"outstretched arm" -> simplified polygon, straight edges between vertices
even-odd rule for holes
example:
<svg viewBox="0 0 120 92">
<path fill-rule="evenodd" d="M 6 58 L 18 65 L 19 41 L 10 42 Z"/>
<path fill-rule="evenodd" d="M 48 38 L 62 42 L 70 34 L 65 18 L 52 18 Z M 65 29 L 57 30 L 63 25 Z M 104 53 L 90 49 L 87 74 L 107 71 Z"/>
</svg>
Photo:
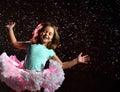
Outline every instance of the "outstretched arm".
<svg viewBox="0 0 120 92">
<path fill-rule="evenodd" d="M 74 59 L 70 61 L 62 62 L 57 55 L 53 56 L 53 59 L 57 61 L 62 65 L 63 69 L 67 69 L 72 67 L 77 64 L 82 63 L 87 64 L 88 62 L 89 60 L 90 62 L 90 57 L 87 55 L 82 56 L 82 53 L 80 53 L 77 58 Z"/>
<path fill-rule="evenodd" d="M 7 24 L 6 27 L 8 28 L 11 41 L 12 45 L 17 48 L 20 49 L 26 49 L 25 42 L 23 42 L 17 41 L 17 40 L 14 33 L 13 29 L 15 25 L 15 22 L 11 22 Z"/>
</svg>

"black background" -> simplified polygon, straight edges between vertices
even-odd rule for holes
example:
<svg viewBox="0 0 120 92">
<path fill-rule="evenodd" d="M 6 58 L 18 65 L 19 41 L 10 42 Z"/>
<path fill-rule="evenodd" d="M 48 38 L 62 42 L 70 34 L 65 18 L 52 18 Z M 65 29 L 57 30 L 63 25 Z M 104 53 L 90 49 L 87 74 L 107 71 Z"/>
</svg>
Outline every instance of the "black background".
<svg viewBox="0 0 120 92">
<path fill-rule="evenodd" d="M 71 60 L 77 57 L 81 51 L 83 54 L 87 54 L 91 56 L 91 60 L 88 65 L 81 64 L 77 65 L 70 69 L 65 70 L 65 76 L 66 78 L 62 86 L 55 92 L 120 92 L 116 91 L 119 87 L 119 82 L 120 78 L 119 74 L 120 74 L 119 70 L 120 66 L 120 29 L 120 0 L 0 0 L 0 55 L 3 52 L 7 52 L 8 55 L 16 55 L 19 60 L 23 60 L 26 53 L 23 51 L 13 48 L 10 42 L 8 31 L 5 27 L 6 23 L 10 21 L 15 21 L 16 23 L 15 30 L 15 34 L 18 40 L 24 40 L 22 41 L 29 40 L 32 36 L 32 32 L 37 25 L 42 22 L 46 22 L 47 21 L 52 23 L 59 27 L 58 31 L 60 35 L 61 39 L 61 46 L 56 51 L 57 54 L 63 62 L 67 60 Z M 4 83 L 0 83 L 0 92 L 9 92 L 8 89 L 9 89 Z"/>
</svg>

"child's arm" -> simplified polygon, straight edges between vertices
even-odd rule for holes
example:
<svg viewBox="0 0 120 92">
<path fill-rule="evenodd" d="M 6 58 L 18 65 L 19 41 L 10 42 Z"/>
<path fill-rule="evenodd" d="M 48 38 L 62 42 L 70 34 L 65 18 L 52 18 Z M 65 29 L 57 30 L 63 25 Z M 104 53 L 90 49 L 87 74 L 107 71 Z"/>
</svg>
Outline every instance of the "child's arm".
<svg viewBox="0 0 120 92">
<path fill-rule="evenodd" d="M 15 25 L 15 22 L 11 22 L 5 26 L 8 28 L 11 41 L 12 45 L 17 48 L 20 49 L 26 49 L 26 47 L 25 42 L 23 42 L 17 41 L 17 40 L 14 33 L 13 29 Z"/>
<path fill-rule="evenodd" d="M 77 64 L 82 63 L 87 64 L 88 62 L 86 61 L 90 61 L 90 57 L 87 55 L 82 56 L 82 53 L 80 53 L 78 57 L 70 61 L 62 62 L 56 54 L 55 56 L 54 54 L 53 59 L 57 61 L 62 65 L 63 69 L 67 69 L 72 67 Z"/>
</svg>

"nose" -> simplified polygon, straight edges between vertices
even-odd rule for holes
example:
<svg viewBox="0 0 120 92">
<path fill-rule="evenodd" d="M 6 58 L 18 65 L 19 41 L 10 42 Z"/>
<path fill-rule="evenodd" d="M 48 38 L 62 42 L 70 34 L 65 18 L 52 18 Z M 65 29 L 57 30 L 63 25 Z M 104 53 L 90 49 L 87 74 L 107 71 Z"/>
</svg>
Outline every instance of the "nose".
<svg viewBox="0 0 120 92">
<path fill-rule="evenodd" d="M 49 33 L 47 32 L 44 34 L 48 36 Z"/>
</svg>

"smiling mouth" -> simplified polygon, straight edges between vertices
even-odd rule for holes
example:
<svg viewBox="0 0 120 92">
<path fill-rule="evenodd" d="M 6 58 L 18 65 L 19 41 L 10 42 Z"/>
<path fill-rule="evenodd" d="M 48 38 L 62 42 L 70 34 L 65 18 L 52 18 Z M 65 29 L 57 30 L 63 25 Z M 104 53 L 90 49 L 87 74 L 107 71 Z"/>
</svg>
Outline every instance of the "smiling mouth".
<svg viewBox="0 0 120 92">
<path fill-rule="evenodd" d="M 43 39 L 48 39 L 48 37 L 44 36 L 43 35 Z"/>
</svg>

